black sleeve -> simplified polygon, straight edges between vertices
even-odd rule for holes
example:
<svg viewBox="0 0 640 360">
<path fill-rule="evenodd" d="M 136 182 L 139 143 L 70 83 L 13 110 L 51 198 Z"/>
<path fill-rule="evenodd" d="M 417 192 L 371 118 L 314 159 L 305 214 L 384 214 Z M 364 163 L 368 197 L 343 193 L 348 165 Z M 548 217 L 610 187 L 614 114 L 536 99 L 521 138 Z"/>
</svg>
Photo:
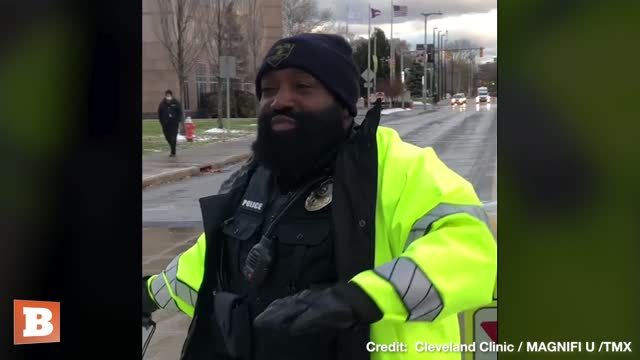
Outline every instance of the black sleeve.
<svg viewBox="0 0 640 360">
<path fill-rule="evenodd" d="M 373 300 L 357 285 L 354 283 L 350 282 L 348 283 L 340 283 L 335 286 L 336 295 L 349 304 L 360 321 L 369 324 L 376 322 L 382 318 L 383 314 Z"/>
</svg>

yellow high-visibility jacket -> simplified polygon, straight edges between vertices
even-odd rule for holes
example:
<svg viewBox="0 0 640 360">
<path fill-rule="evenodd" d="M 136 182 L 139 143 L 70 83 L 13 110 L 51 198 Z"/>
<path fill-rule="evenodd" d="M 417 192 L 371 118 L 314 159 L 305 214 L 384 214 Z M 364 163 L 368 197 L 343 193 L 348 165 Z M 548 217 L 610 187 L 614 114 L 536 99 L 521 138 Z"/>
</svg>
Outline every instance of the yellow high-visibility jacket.
<svg viewBox="0 0 640 360">
<path fill-rule="evenodd" d="M 369 358 L 378 360 L 395 359 L 460 359 L 460 353 L 417 353 L 414 345 L 419 342 L 434 344 L 460 343 L 458 313 L 491 303 L 497 271 L 497 247 L 483 208 L 471 184 L 446 166 L 437 156 L 432 148 L 421 148 L 402 141 L 395 130 L 377 126 L 375 138 L 377 146 L 378 169 L 375 220 L 374 266 L 356 274 L 349 280 L 364 290 L 382 312 L 384 317 L 370 326 L 370 340 L 378 345 L 399 342 L 407 345 L 407 353 L 373 352 Z M 148 284 L 149 296 L 162 308 L 175 308 L 193 317 L 197 293 L 203 278 L 207 242 L 203 234 L 191 248 L 174 259 L 164 272 L 150 278 Z"/>
</svg>

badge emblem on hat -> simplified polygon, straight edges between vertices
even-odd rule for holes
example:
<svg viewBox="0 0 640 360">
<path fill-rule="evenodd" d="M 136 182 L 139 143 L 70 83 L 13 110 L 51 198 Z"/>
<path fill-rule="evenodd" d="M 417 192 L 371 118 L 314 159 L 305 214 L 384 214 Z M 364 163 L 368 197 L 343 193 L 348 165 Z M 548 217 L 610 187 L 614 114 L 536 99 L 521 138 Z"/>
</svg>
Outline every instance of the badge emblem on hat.
<svg viewBox="0 0 640 360">
<path fill-rule="evenodd" d="M 322 209 L 328 205 L 332 202 L 333 188 L 333 181 L 334 180 L 330 179 L 325 181 L 316 189 L 308 196 L 305 202 L 305 210 L 312 212 L 317 211 Z"/>
<path fill-rule="evenodd" d="M 271 66 L 276 67 L 285 59 L 290 56 L 295 44 L 291 43 L 282 43 L 275 45 L 270 55 L 267 57 L 266 62 L 270 64 Z"/>
</svg>

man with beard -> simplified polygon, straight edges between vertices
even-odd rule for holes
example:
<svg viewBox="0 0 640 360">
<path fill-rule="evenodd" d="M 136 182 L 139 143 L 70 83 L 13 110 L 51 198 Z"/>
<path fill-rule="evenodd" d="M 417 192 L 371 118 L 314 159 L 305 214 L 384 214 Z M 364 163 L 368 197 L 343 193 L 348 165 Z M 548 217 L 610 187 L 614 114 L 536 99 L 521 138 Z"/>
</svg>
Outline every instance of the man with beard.
<svg viewBox="0 0 640 360">
<path fill-rule="evenodd" d="M 375 344 L 401 344 L 402 358 L 459 359 L 460 353 L 418 353 L 413 346 L 418 342 L 441 344 L 460 343 L 457 313 L 490 303 L 496 278 L 496 246 L 480 202 L 471 185 L 444 165 L 431 148 L 422 149 L 402 141 L 394 130 L 379 126 L 381 107 L 379 101 L 358 126 L 354 121 L 359 90 L 359 72 L 353 61 L 350 45 L 339 35 L 305 34 L 279 40 L 268 53 L 256 77 L 256 91 L 259 101 L 258 137 L 253 146 L 254 157 L 222 185 L 219 194 L 200 199 L 205 230 L 194 246 L 175 258 L 162 273 L 143 277 L 143 319 L 146 323 L 157 308 L 180 310 L 193 318 L 182 352 L 181 359 L 308 359 L 388 359 L 397 354 L 375 351 Z"/>
</svg>

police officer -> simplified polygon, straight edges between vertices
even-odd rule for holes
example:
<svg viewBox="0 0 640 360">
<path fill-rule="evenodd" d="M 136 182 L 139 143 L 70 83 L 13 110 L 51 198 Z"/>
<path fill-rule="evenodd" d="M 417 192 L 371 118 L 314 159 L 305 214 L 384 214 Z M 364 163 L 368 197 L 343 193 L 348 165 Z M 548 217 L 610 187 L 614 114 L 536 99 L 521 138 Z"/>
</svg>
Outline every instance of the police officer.
<svg viewBox="0 0 640 360">
<path fill-rule="evenodd" d="M 185 360 L 200 359 L 389 359 L 395 354 L 367 351 L 367 343 L 391 344 L 397 341 L 408 345 L 402 359 L 459 359 L 460 353 L 416 353 L 412 344 L 425 341 L 436 344 L 459 343 L 458 313 L 491 302 L 496 278 L 496 246 L 480 201 L 469 183 L 444 165 L 431 148 L 420 148 L 402 141 L 394 130 L 379 126 L 381 106 L 378 101 L 359 126 L 354 121 L 359 90 L 359 71 L 353 61 L 350 45 L 340 36 L 323 34 L 304 34 L 278 40 L 267 54 L 255 80 L 259 103 L 258 132 L 251 159 L 225 182 L 217 195 L 200 199 L 205 231 L 191 248 L 175 258 L 162 273 L 143 277 L 143 319 L 147 319 L 158 308 L 179 310 L 193 318 L 180 358 Z"/>
<path fill-rule="evenodd" d="M 158 117 L 161 124 L 164 136 L 170 147 L 170 157 L 175 157 L 176 153 L 176 147 L 178 130 L 180 122 L 182 118 L 182 108 L 180 103 L 174 98 L 171 90 L 166 90 L 164 98 L 159 105 L 158 110 Z"/>
</svg>

